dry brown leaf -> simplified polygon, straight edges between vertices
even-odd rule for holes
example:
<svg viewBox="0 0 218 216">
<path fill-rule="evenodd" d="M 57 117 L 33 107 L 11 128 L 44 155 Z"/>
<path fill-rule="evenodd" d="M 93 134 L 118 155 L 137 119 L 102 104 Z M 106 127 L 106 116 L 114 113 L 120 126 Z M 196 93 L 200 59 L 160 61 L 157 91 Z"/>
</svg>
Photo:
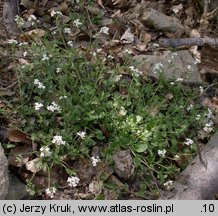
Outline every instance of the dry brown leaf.
<svg viewBox="0 0 218 216">
<path fill-rule="evenodd" d="M 61 2 L 61 3 L 59 7 L 60 12 L 65 13 L 67 12 L 68 8 L 68 3 L 67 5 L 66 1 L 65 1 Z"/>
<path fill-rule="evenodd" d="M 17 143 L 22 143 L 30 145 L 32 145 L 32 141 L 28 136 L 27 134 L 19 130 L 13 129 L 14 130 L 10 130 L 8 136 L 9 141 Z"/>
<path fill-rule="evenodd" d="M 45 35 L 45 31 L 41 29 L 36 29 L 32 30 L 23 34 L 20 35 L 20 40 L 23 42 L 27 42 L 32 40 L 38 44 L 41 44 L 41 40 L 43 36 L 44 37 Z"/>
<path fill-rule="evenodd" d="M 32 154 L 32 147 L 28 145 L 24 146 L 17 146 L 11 150 L 9 155 L 8 157 L 8 161 L 9 165 L 15 166 L 16 167 L 20 167 L 25 164 L 29 161 L 29 158 Z"/>
<path fill-rule="evenodd" d="M 42 169 L 38 166 L 36 165 L 42 160 L 40 158 L 36 158 L 32 160 L 27 162 L 26 165 L 26 169 L 34 173 L 38 172 Z"/>
</svg>

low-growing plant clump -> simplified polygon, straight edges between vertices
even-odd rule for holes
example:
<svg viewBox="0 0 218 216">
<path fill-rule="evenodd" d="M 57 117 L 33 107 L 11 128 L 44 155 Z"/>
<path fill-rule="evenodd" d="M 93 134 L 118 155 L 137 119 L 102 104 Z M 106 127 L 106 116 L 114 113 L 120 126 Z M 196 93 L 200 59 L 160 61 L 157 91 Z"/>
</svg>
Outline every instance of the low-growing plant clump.
<svg viewBox="0 0 218 216">
<path fill-rule="evenodd" d="M 142 73 L 131 60 L 131 54 L 127 52 L 125 62 L 116 62 L 111 55 L 103 55 L 103 50 L 93 46 L 82 50 L 74 46 L 75 41 L 67 41 L 63 37 L 64 33 L 68 35 L 70 28 L 58 28 L 62 41 L 57 40 L 55 35 L 50 35 L 39 43 L 26 44 L 22 43 L 20 47 L 30 61 L 19 67 L 17 74 L 19 87 L 18 92 L 19 100 L 11 102 L 14 108 L 11 115 L 20 121 L 13 126 L 29 134 L 34 145 L 31 156 L 33 163 L 32 168 L 28 169 L 27 188 L 32 195 L 44 192 L 52 199 L 57 192 L 67 188 L 73 188 L 84 192 L 92 180 L 88 183 L 83 178 L 83 173 L 80 173 L 79 163 L 96 168 L 97 172 L 90 177 L 100 182 L 101 191 L 92 198 L 105 199 L 103 190 L 107 189 L 115 191 L 119 189 L 119 198 L 124 198 L 127 194 L 147 198 L 157 198 L 160 194 L 162 189 L 169 189 L 175 179 L 180 172 L 196 154 L 196 145 L 200 132 L 210 133 L 213 129 L 213 125 L 208 117 L 211 113 L 199 104 L 199 91 L 183 85 L 179 79 L 166 80 L 161 72 L 162 68 L 157 68 L 159 79 L 153 80 Z M 114 173 L 115 153 L 127 149 L 132 160 L 131 165 L 131 174 L 127 177 L 121 177 L 117 171 L 116 175 L 122 185 L 122 187 L 110 181 L 105 170 L 99 171 L 99 167 L 105 166 L 112 169 L 111 174 Z M 46 183 L 40 185 L 35 178 L 38 172 L 47 178 Z M 52 181 L 54 169 L 62 181 L 59 182 Z M 15 41 L 11 41 L 12 49 L 16 48 Z M 78 19 L 74 24 L 77 27 L 81 26 Z M 102 28 L 100 33 L 107 33 L 107 29 Z M 23 160 L 21 154 L 18 160 Z M 85 172 L 89 172 L 84 166 Z"/>
</svg>

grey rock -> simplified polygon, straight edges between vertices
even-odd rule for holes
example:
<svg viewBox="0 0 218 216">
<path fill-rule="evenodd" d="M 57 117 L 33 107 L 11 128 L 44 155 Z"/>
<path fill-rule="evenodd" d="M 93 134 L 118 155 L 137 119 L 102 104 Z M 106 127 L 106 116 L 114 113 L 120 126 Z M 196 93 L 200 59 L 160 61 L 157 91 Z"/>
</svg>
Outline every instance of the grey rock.
<svg viewBox="0 0 218 216">
<path fill-rule="evenodd" d="M 184 27 L 176 17 L 173 17 L 167 16 L 151 8 L 146 8 L 148 9 L 145 9 L 141 18 L 142 22 L 147 25 L 156 29 L 157 30 L 167 32 L 171 32 L 184 31 Z"/>
<path fill-rule="evenodd" d="M 26 189 L 25 184 L 20 181 L 14 174 L 10 173 L 9 176 L 9 185 L 8 194 L 6 198 L 8 200 L 21 200 L 28 199 L 29 195 L 29 194 Z"/>
<path fill-rule="evenodd" d="M 6 199 L 6 198 L 8 191 L 9 182 L 8 177 L 8 164 L 6 156 L 4 155 L 4 151 L 0 143 L 0 200 L 2 200 Z"/>
<path fill-rule="evenodd" d="M 181 51 L 176 52 L 172 52 L 166 51 L 167 52 L 160 53 L 153 55 L 140 55 L 136 56 L 133 58 L 139 65 L 139 69 L 146 75 L 158 78 L 160 73 L 164 73 L 165 78 L 170 80 L 172 79 L 183 78 L 184 82 L 192 84 L 190 83 L 200 84 L 204 82 L 201 78 L 200 73 L 195 63 L 194 64 L 194 60 L 188 51 L 184 50 Z"/>
<path fill-rule="evenodd" d="M 115 171 L 118 176 L 126 180 L 130 179 L 133 175 L 135 170 L 135 166 L 134 166 L 131 154 L 129 150 L 121 150 L 123 151 L 119 151 L 114 154 L 113 158 L 115 166 Z"/>
</svg>

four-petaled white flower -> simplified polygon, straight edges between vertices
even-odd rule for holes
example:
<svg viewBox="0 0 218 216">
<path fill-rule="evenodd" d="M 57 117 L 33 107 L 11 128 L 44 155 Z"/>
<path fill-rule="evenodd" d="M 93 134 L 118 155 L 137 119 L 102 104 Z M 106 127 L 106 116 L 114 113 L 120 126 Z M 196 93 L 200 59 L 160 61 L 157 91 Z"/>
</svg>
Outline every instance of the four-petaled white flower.
<svg viewBox="0 0 218 216">
<path fill-rule="evenodd" d="M 121 73 L 119 76 L 118 74 L 115 78 L 115 82 L 118 82 L 122 77 Z"/>
<path fill-rule="evenodd" d="M 35 110 L 37 111 L 41 109 L 44 105 L 41 103 L 36 102 L 35 105 Z"/>
<path fill-rule="evenodd" d="M 82 131 L 78 131 L 80 132 L 77 132 L 77 135 L 82 139 L 84 139 L 86 135 L 86 132 Z"/>
<path fill-rule="evenodd" d="M 107 27 L 102 27 L 99 32 L 100 33 L 107 34 L 108 36 L 109 32 L 109 28 Z"/>
<path fill-rule="evenodd" d="M 189 146 L 195 143 L 194 142 L 192 139 L 186 138 L 185 142 L 184 143 L 184 144 Z"/>
<path fill-rule="evenodd" d="M 99 156 L 95 157 L 94 157 L 95 156 L 91 157 L 91 160 L 92 164 L 94 167 L 98 165 L 96 164 L 102 161 L 100 159 Z"/>
<path fill-rule="evenodd" d="M 47 188 L 45 191 L 47 195 L 51 198 L 54 198 L 54 194 L 56 193 L 57 189 L 54 187 L 49 187 L 51 188 Z"/>
<path fill-rule="evenodd" d="M 189 111 L 193 109 L 195 107 L 193 106 L 195 105 L 191 104 L 187 107 L 187 111 Z"/>
<path fill-rule="evenodd" d="M 59 73 L 61 70 L 61 68 L 56 68 L 56 73 Z"/>
<path fill-rule="evenodd" d="M 75 177 L 71 176 L 73 177 L 68 177 L 67 181 L 70 187 L 76 187 L 78 184 L 80 180 L 78 177 Z"/>
<path fill-rule="evenodd" d="M 42 158 L 51 156 L 52 152 L 51 152 L 49 147 L 45 146 L 42 146 L 40 149 L 40 157 L 42 157 Z"/>
<path fill-rule="evenodd" d="M 119 115 L 124 116 L 128 113 L 127 112 L 126 110 L 122 105 L 119 112 Z"/>
<path fill-rule="evenodd" d="M 60 110 L 60 106 L 54 101 L 51 103 L 52 104 L 47 106 L 47 110 L 51 111 L 52 112 L 59 111 Z"/>
<path fill-rule="evenodd" d="M 55 135 L 53 138 L 52 143 L 58 145 L 65 145 L 66 143 L 66 141 L 63 141 L 62 136 L 58 135 Z"/>
</svg>

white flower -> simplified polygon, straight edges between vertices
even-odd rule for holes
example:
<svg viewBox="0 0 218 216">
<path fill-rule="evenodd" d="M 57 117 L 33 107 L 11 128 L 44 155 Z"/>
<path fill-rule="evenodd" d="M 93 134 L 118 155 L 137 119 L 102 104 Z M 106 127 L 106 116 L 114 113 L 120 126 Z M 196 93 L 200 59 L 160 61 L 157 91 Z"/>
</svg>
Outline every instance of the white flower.
<svg viewBox="0 0 218 216">
<path fill-rule="evenodd" d="M 176 82 L 181 82 L 185 79 L 181 78 L 178 78 L 177 77 Z"/>
<path fill-rule="evenodd" d="M 57 189 L 54 187 L 49 187 L 51 188 L 47 188 L 45 191 L 47 195 L 51 198 L 54 198 L 54 194 L 56 193 Z"/>
<path fill-rule="evenodd" d="M 161 150 L 158 150 L 158 155 L 162 157 L 165 157 L 166 151 L 165 149 Z"/>
<path fill-rule="evenodd" d="M 36 87 L 40 89 L 45 89 L 45 85 L 44 87 L 43 83 L 41 83 L 38 79 L 34 79 L 34 84 L 38 86 Z"/>
<path fill-rule="evenodd" d="M 115 58 L 111 55 L 108 55 L 107 58 L 109 59 L 113 59 Z"/>
<path fill-rule="evenodd" d="M 86 132 L 82 131 L 78 131 L 80 132 L 77 132 L 77 135 L 82 139 L 84 139 L 86 135 Z"/>
<path fill-rule="evenodd" d="M 125 53 L 130 54 L 132 54 L 132 51 L 127 49 L 126 48 Z"/>
<path fill-rule="evenodd" d="M 199 115 L 196 115 L 196 119 L 195 117 L 196 120 L 200 120 L 201 116 L 202 115 L 197 114 Z"/>
<path fill-rule="evenodd" d="M 50 104 L 52 105 L 47 106 L 47 110 L 52 111 L 50 112 L 59 111 L 60 110 L 60 106 L 55 102 L 54 101 Z"/>
<path fill-rule="evenodd" d="M 77 28 L 81 25 L 83 24 L 80 22 L 80 19 L 75 19 L 77 20 L 73 21 L 73 23 Z"/>
<path fill-rule="evenodd" d="M 58 135 L 55 135 L 53 138 L 52 143 L 58 145 L 65 145 L 66 143 L 66 141 L 63 141 L 62 136 Z"/>
<path fill-rule="evenodd" d="M 36 21 L 37 20 L 36 16 L 32 14 L 32 15 L 29 16 L 28 21 Z"/>
<path fill-rule="evenodd" d="M 24 25 L 24 21 L 23 18 L 17 15 L 16 14 L 14 21 L 15 19 L 15 21 L 17 24 L 19 28 L 23 26 Z"/>
<path fill-rule="evenodd" d="M 160 45 L 156 43 L 153 43 L 153 47 L 158 48 Z"/>
<path fill-rule="evenodd" d="M 51 17 L 58 16 L 63 16 L 63 14 L 59 11 L 53 11 L 55 10 L 51 11 Z"/>
<path fill-rule="evenodd" d="M 194 141 L 192 139 L 186 138 L 186 142 L 185 140 L 184 144 L 189 146 L 190 145 L 194 144 Z"/>
<path fill-rule="evenodd" d="M 10 39 L 6 42 L 9 44 L 18 44 L 18 41 L 14 39 Z"/>
<path fill-rule="evenodd" d="M 127 112 L 123 106 L 122 106 L 119 112 L 119 115 L 124 116 L 125 116 Z"/>
<path fill-rule="evenodd" d="M 102 27 L 99 32 L 100 33 L 107 34 L 108 36 L 109 32 L 109 28 L 107 27 Z"/>
<path fill-rule="evenodd" d="M 50 150 L 50 148 L 46 146 L 44 146 L 40 148 L 40 157 L 44 158 L 45 157 L 49 157 L 52 153 Z"/>
<path fill-rule="evenodd" d="M 56 73 L 59 73 L 61 70 L 61 68 L 56 68 Z"/>
<path fill-rule="evenodd" d="M 213 131 L 213 128 L 211 127 L 204 127 L 203 129 L 204 131 L 209 133 Z"/>
<path fill-rule="evenodd" d="M 121 73 L 119 76 L 118 74 L 115 78 L 115 82 L 118 82 L 122 77 Z"/>
<path fill-rule="evenodd" d="M 201 85 L 200 87 L 199 85 L 200 95 L 203 95 L 204 91 L 204 89 Z"/>
<path fill-rule="evenodd" d="M 189 71 L 191 69 L 191 65 L 188 65 L 187 68 Z"/>
<path fill-rule="evenodd" d="M 71 29 L 69 28 L 64 28 L 64 33 L 70 34 L 71 33 Z"/>
<path fill-rule="evenodd" d="M 28 54 L 26 50 L 24 53 L 23 51 L 23 55 L 25 58 Z"/>
<path fill-rule="evenodd" d="M 173 61 L 170 59 L 169 58 L 168 63 L 171 63 Z"/>
<path fill-rule="evenodd" d="M 67 97 L 65 94 L 64 96 L 60 96 L 59 99 L 61 100 L 62 99 L 66 99 Z"/>
<path fill-rule="evenodd" d="M 102 49 L 100 48 L 95 51 L 98 53 L 102 52 Z"/>
<path fill-rule="evenodd" d="M 187 107 L 187 111 L 189 111 L 195 107 L 193 106 L 195 105 L 191 104 Z"/>
<path fill-rule="evenodd" d="M 102 161 L 100 159 L 97 155 L 97 157 L 92 156 L 94 157 L 91 157 L 91 160 L 92 164 L 94 167 L 97 166 L 97 163 Z"/>
<path fill-rule="evenodd" d="M 142 74 L 142 72 L 138 70 L 138 69 L 133 66 L 129 66 L 129 69 L 133 72 L 136 77 L 137 77 Z"/>
<path fill-rule="evenodd" d="M 68 182 L 70 187 L 76 187 L 78 184 L 80 180 L 78 177 L 75 177 L 71 176 L 73 177 L 68 177 L 67 182 Z"/>
<path fill-rule="evenodd" d="M 48 58 L 47 54 L 43 54 L 42 61 L 49 60 L 49 56 Z"/>
<path fill-rule="evenodd" d="M 211 118 L 213 115 L 212 110 L 208 108 L 207 118 Z"/>
<path fill-rule="evenodd" d="M 174 82 L 170 82 L 170 85 L 175 85 L 175 83 Z"/>
<path fill-rule="evenodd" d="M 174 157 L 177 161 L 179 159 L 179 155 L 175 155 Z"/>
<path fill-rule="evenodd" d="M 68 41 L 67 44 L 68 46 L 73 47 L 73 41 Z"/>
<path fill-rule="evenodd" d="M 35 105 L 35 110 L 37 111 L 41 109 L 44 105 L 41 103 L 36 102 Z"/>
<path fill-rule="evenodd" d="M 20 45 L 18 46 L 24 46 L 29 44 L 26 42 L 22 42 L 18 44 Z"/>
<path fill-rule="evenodd" d="M 158 72 L 161 72 L 164 67 L 164 65 L 160 62 L 156 64 L 155 64 L 153 68 L 154 75 L 155 74 Z"/>
<path fill-rule="evenodd" d="M 54 35 L 58 34 L 57 33 L 57 31 L 55 30 L 51 33 Z"/>
<path fill-rule="evenodd" d="M 164 183 L 164 188 L 165 186 L 167 190 L 169 190 L 173 183 L 173 181 L 172 180 L 168 180 L 168 181 Z"/>
</svg>

